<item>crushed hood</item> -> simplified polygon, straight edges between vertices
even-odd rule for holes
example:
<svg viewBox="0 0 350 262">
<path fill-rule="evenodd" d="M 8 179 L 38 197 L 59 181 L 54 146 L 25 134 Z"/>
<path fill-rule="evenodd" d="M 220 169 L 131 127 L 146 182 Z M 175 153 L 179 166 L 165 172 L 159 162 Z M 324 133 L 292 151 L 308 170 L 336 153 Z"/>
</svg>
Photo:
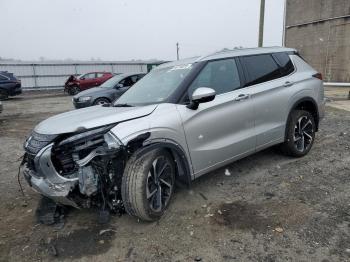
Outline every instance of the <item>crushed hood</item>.
<svg viewBox="0 0 350 262">
<path fill-rule="evenodd" d="M 112 107 L 94 106 L 62 113 L 44 120 L 35 127 L 34 131 L 40 134 L 45 134 L 49 135 L 75 132 L 82 129 L 89 129 L 110 124 L 121 122 L 137 118 L 143 117 L 152 113 L 158 105 L 147 105 L 149 106 L 135 107 Z"/>
</svg>

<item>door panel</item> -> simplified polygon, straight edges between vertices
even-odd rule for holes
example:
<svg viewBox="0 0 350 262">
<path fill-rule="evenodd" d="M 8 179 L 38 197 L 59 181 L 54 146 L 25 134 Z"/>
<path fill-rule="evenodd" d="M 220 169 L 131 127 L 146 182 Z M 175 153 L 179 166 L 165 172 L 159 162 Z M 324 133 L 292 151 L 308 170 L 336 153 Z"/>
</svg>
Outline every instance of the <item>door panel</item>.
<svg viewBox="0 0 350 262">
<path fill-rule="evenodd" d="M 197 110 L 188 109 L 185 105 L 178 105 L 177 107 L 182 119 L 191 158 L 195 174 L 203 173 L 212 167 L 217 167 L 224 162 L 249 152 L 253 152 L 255 148 L 254 117 L 254 112 L 251 99 L 247 99 L 236 101 L 235 98 L 242 94 L 249 94 L 249 90 L 240 89 L 231 92 L 219 95 L 211 102 L 200 104 Z"/>
<path fill-rule="evenodd" d="M 289 92 L 289 87 L 284 86 L 286 80 L 282 78 L 267 83 L 256 85 L 251 87 L 252 91 L 252 99 L 254 102 L 255 113 L 256 117 L 255 121 L 256 139 L 257 139 L 256 143 L 257 149 L 276 141 L 282 142 L 284 138 L 286 118 L 288 114 L 287 112 Z"/>
<path fill-rule="evenodd" d="M 188 88 L 188 98 L 198 87 L 206 87 L 213 88 L 217 94 L 214 100 L 210 102 L 200 104 L 197 110 L 188 109 L 185 105 L 178 105 L 178 110 L 182 118 L 193 167 L 195 175 L 199 175 L 226 163 L 234 158 L 255 150 L 254 117 L 254 111 L 250 96 L 250 88 L 242 88 L 242 82 L 240 78 L 239 68 L 234 58 L 216 60 L 208 62 Z"/>
<path fill-rule="evenodd" d="M 284 137 L 288 101 L 290 89 L 293 88 L 293 83 L 287 75 L 288 75 L 294 71 L 293 65 L 286 53 L 278 53 L 273 55 L 269 54 L 255 55 L 239 58 L 242 64 L 246 73 L 247 83 L 250 87 L 251 91 L 251 98 L 254 103 L 255 117 L 256 144 L 257 150 L 271 144 L 283 141 Z"/>
</svg>

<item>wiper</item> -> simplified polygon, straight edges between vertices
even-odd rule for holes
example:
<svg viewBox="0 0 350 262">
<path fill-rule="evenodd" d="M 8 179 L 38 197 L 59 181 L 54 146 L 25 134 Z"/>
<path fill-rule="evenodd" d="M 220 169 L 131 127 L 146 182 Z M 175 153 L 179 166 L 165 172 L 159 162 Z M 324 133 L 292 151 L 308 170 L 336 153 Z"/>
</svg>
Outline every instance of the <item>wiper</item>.
<svg viewBox="0 0 350 262">
<path fill-rule="evenodd" d="M 122 103 L 124 104 L 115 104 L 114 107 L 132 107 L 134 106 L 126 103 Z"/>
</svg>

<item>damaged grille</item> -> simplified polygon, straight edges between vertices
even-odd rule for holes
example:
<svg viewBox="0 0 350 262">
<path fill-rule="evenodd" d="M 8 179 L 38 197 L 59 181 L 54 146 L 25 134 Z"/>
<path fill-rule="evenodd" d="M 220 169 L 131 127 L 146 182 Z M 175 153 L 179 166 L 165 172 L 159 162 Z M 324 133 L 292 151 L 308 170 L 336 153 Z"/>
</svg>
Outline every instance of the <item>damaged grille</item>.
<svg viewBox="0 0 350 262">
<path fill-rule="evenodd" d="M 57 136 L 58 135 L 46 135 L 37 133 L 33 131 L 29 138 L 27 139 L 25 143 L 24 148 L 27 153 L 31 155 L 35 155 L 43 148 L 52 142 Z"/>
</svg>

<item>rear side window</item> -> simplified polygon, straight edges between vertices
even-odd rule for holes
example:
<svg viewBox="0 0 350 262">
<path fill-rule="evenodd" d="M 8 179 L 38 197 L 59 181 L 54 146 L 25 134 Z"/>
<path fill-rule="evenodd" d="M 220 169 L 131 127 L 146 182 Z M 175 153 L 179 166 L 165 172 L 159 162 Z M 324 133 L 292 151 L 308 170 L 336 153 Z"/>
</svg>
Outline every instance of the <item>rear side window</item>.
<svg viewBox="0 0 350 262">
<path fill-rule="evenodd" d="M 277 64 L 270 54 L 262 55 L 249 56 L 241 57 L 241 61 L 242 61 L 245 67 L 248 74 L 248 77 L 246 85 L 247 86 L 253 85 L 273 80 L 278 78 L 282 76 L 279 66 Z"/>
<path fill-rule="evenodd" d="M 216 94 L 220 94 L 232 91 L 236 89 L 241 87 L 239 75 L 235 60 L 233 59 L 227 59 L 215 61 L 208 62 L 208 63 L 202 70 L 190 86 L 188 90 L 188 94 L 190 97 L 196 88 L 203 87 L 208 87 L 214 89 L 216 92 Z"/>
<path fill-rule="evenodd" d="M 294 66 L 288 54 L 286 53 L 276 53 L 271 55 L 273 56 L 273 57 L 276 61 L 280 67 L 280 69 L 283 77 L 284 76 L 291 74 L 294 70 Z"/>
<path fill-rule="evenodd" d="M 98 73 L 96 74 L 98 79 L 99 78 L 100 78 L 104 76 L 106 74 L 102 73 Z"/>
</svg>

